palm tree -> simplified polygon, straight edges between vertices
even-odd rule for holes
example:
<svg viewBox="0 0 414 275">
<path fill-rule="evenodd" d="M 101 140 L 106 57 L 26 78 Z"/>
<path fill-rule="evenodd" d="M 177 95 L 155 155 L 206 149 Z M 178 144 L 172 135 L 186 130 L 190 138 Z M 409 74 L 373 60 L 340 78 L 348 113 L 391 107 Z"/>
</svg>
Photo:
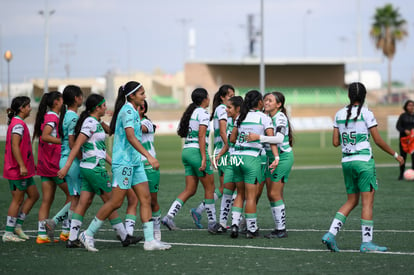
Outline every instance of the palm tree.
<svg viewBox="0 0 414 275">
<path fill-rule="evenodd" d="M 389 100 L 390 100 L 391 88 L 391 63 L 396 51 L 396 42 L 404 39 L 408 34 L 406 27 L 406 20 L 404 20 L 399 12 L 398 8 L 394 8 L 391 4 L 386 4 L 385 6 L 377 8 L 374 17 L 373 16 L 374 21 L 371 26 L 370 35 L 376 43 L 376 48 L 382 51 L 385 57 L 388 58 L 388 84 L 387 91 Z"/>
</svg>

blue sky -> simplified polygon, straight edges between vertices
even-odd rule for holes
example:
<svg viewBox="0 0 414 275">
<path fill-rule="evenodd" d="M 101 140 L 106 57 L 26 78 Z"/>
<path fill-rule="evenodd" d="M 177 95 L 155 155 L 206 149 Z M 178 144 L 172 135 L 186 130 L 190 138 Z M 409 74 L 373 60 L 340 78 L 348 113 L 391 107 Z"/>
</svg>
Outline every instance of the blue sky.
<svg viewBox="0 0 414 275">
<path fill-rule="evenodd" d="M 196 32 L 195 59 L 216 59 L 239 60 L 247 55 L 248 49 L 246 24 L 248 14 L 255 14 L 255 25 L 259 28 L 260 0 L 178 0 L 174 1 L 160 0 L 145 1 L 141 0 L 48 0 L 48 8 L 56 11 L 50 18 L 50 33 L 49 52 L 50 58 L 49 77 L 66 77 L 65 64 L 70 64 L 70 77 L 101 77 L 110 70 L 122 72 L 133 71 L 151 72 L 158 68 L 171 74 L 182 69 L 184 60 L 189 56 L 187 37 L 189 28 L 193 28 Z M 273 59 L 282 58 L 337 58 L 357 56 L 357 0 L 264 0 L 264 32 L 265 58 Z M 38 12 L 45 9 L 45 0 L 0 0 L 0 49 L 3 55 L 6 50 L 12 50 L 14 57 L 10 64 L 12 82 L 20 82 L 44 76 L 44 19 Z M 393 62 L 393 80 L 398 80 L 412 85 L 414 70 L 414 28 L 414 1 L 398 0 L 391 1 L 373 0 L 360 0 L 362 43 L 362 56 L 369 58 L 378 58 L 381 62 L 362 65 L 363 69 L 380 71 L 383 81 L 386 81 L 387 63 L 370 38 L 369 31 L 376 8 L 390 1 L 408 22 L 407 27 L 410 36 L 404 42 L 398 43 L 396 55 Z M 0 70 L 1 76 L 0 81 L 6 82 L 6 63 L 2 57 Z M 357 69 L 355 65 L 348 66 L 347 70 Z M 307 42 L 304 46 L 304 36 Z"/>
</svg>

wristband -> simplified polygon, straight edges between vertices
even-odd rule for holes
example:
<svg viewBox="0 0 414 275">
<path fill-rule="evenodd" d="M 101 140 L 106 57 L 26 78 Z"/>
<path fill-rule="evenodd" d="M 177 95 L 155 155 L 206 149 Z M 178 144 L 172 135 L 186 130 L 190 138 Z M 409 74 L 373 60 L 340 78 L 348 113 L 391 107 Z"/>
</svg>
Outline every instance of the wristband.
<svg viewBox="0 0 414 275">
<path fill-rule="evenodd" d="M 396 160 L 397 159 L 399 155 L 398 154 L 396 151 L 393 156 Z"/>
<path fill-rule="evenodd" d="M 279 160 L 280 158 L 281 157 L 277 156 L 276 155 L 275 160 Z"/>
</svg>

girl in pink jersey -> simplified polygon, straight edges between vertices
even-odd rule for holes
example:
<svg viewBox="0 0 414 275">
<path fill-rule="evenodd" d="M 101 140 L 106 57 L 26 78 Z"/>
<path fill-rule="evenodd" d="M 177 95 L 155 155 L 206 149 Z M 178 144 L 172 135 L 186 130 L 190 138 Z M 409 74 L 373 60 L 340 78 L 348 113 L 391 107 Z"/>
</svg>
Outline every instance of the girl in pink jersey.
<svg viewBox="0 0 414 275">
<path fill-rule="evenodd" d="M 29 116 L 31 111 L 30 98 L 25 96 L 18 96 L 12 100 L 11 107 L 6 111 L 9 119 L 8 124 L 4 161 L 3 177 L 8 179 L 12 196 L 12 200 L 8 210 L 5 233 L 2 238 L 3 242 L 20 242 L 30 238 L 22 231 L 22 225 L 27 214 L 28 214 L 39 197 L 39 194 L 33 178 L 35 174 L 35 166 L 33 156 L 29 130 L 24 120 Z M 25 194 L 29 196 L 25 199 Z"/>
<path fill-rule="evenodd" d="M 55 91 L 44 94 L 39 105 L 34 128 L 33 139 L 39 137 L 37 172 L 41 177 L 42 185 L 42 202 L 39 211 L 38 236 L 36 242 L 39 244 L 51 242 L 51 238 L 47 235 L 47 229 L 45 220 L 49 217 L 50 208 L 54 198 L 56 187 L 59 186 L 66 195 L 66 201 L 64 207 L 58 212 L 59 220 L 63 222 L 63 229 L 67 232 L 69 231 L 68 212 L 70 205 L 69 193 L 67 183 L 57 177 L 57 173 L 59 170 L 59 164 L 61 153 L 61 141 L 58 130 L 59 122 L 59 115 L 63 102 L 62 95 L 59 91 Z"/>
</svg>

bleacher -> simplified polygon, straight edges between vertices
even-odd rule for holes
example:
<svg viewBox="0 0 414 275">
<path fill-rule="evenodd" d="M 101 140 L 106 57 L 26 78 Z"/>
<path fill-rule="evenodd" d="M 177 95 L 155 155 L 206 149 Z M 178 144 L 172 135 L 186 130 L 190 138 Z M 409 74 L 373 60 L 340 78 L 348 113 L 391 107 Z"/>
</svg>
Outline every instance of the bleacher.
<svg viewBox="0 0 414 275">
<path fill-rule="evenodd" d="M 296 88 L 290 87 L 282 87 L 274 88 L 270 87 L 266 88 L 266 92 L 278 91 L 284 94 L 286 100 L 286 104 L 291 105 L 330 105 L 345 104 L 349 102 L 347 90 L 337 87 L 300 87 Z M 248 91 L 256 88 L 252 88 L 244 87 L 242 88 L 236 88 L 236 95 L 244 96 Z"/>
</svg>

